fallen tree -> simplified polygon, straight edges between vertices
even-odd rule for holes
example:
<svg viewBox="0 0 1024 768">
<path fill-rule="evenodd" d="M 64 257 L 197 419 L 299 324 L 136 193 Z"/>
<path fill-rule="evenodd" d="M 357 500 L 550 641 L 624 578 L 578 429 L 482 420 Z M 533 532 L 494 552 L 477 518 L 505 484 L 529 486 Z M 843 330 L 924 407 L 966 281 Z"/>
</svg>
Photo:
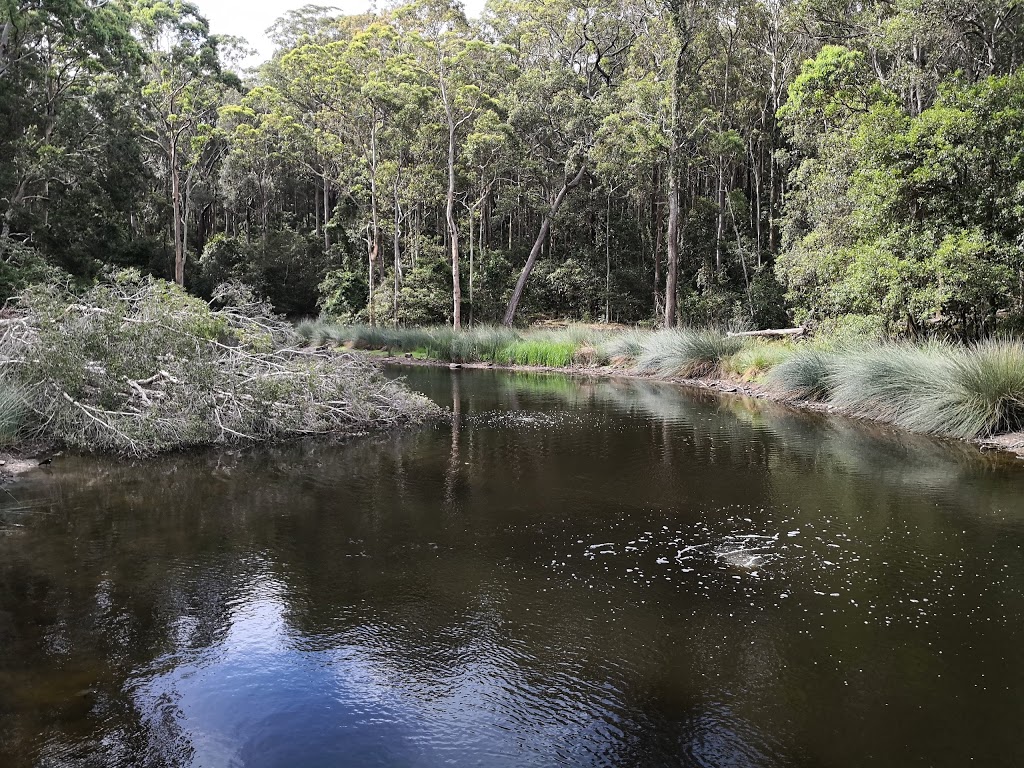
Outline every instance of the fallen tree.
<svg viewBox="0 0 1024 768">
<path fill-rule="evenodd" d="M 781 329 L 770 329 L 753 331 L 737 332 L 728 332 L 726 336 L 733 337 L 800 337 L 807 333 L 807 329 L 802 326 L 801 327 Z"/>
<path fill-rule="evenodd" d="M 195 446 L 331 434 L 386 427 L 426 418 L 438 410 L 430 401 L 382 375 L 376 365 L 349 355 L 298 347 L 292 327 L 240 285 L 221 286 L 214 298 L 219 310 L 192 297 L 173 284 L 128 272 L 79 294 L 67 286 L 45 285 L 30 288 L 8 307 L 0 321 L 0 371 L 25 393 L 29 436 L 81 449 L 139 456 Z"/>
</svg>

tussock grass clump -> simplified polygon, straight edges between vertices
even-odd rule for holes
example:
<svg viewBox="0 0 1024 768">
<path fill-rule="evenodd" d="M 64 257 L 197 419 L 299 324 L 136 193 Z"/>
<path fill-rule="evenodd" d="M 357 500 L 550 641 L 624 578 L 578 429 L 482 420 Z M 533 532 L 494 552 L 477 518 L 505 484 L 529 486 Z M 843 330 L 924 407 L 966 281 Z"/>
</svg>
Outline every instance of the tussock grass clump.
<svg viewBox="0 0 1024 768">
<path fill-rule="evenodd" d="M 721 360 L 738 352 L 743 346 L 743 339 L 729 336 L 713 330 L 671 329 L 652 333 L 646 340 L 637 362 L 637 369 L 642 372 L 648 372 L 667 377 L 674 376 L 694 377 L 711 375 L 719 371 Z"/>
<path fill-rule="evenodd" d="M 914 431 L 933 431 L 921 428 L 928 421 L 928 413 L 934 410 L 934 396 L 941 392 L 949 392 L 949 367 L 953 350 L 937 345 L 918 347 L 902 344 L 879 344 L 848 351 L 835 357 L 830 375 L 831 379 L 830 403 L 843 411 L 859 417 L 895 423 L 918 424 Z"/>
<path fill-rule="evenodd" d="M 645 343 L 653 332 L 633 329 L 615 334 L 604 340 L 599 346 L 600 352 L 609 359 L 634 360 L 638 359 L 643 351 Z"/>
<path fill-rule="evenodd" d="M 767 381 L 772 388 L 793 398 L 825 401 L 850 416 L 886 422 L 914 432 L 970 439 L 1024 429 L 1024 341 L 994 340 L 963 348 L 937 342 L 921 346 L 885 342 L 841 351 L 801 350 L 769 371 Z"/>
<path fill-rule="evenodd" d="M 241 286 L 223 286 L 214 298 L 225 307 L 217 311 L 169 283 L 127 272 L 80 295 L 63 286 L 39 285 L 21 296 L 12 317 L 0 325 L 0 369 L 24 394 L 27 435 L 90 451 L 106 451 L 135 456 L 195 446 L 333 433 L 394 425 L 434 414 L 437 406 L 398 383 L 386 379 L 374 365 L 350 356 L 301 348 L 295 331 Z"/>
<path fill-rule="evenodd" d="M 1024 428 L 1024 343 L 1018 341 L 994 340 L 963 348 L 940 344 L 917 347 L 891 344 L 869 347 L 840 357 L 834 372 L 833 405 L 854 416 L 890 422 L 911 431 L 971 439 Z"/>
<path fill-rule="evenodd" d="M 767 372 L 765 382 L 771 389 L 793 399 L 823 401 L 828 399 L 832 391 L 836 354 L 826 350 L 812 348 L 797 351 Z"/>
<path fill-rule="evenodd" d="M 969 348 L 954 360 L 952 375 L 954 402 L 946 406 L 947 433 L 962 437 L 988 436 L 999 433 L 1024 430 L 1024 342 L 1017 340 L 999 340 L 984 342 Z"/>
</svg>

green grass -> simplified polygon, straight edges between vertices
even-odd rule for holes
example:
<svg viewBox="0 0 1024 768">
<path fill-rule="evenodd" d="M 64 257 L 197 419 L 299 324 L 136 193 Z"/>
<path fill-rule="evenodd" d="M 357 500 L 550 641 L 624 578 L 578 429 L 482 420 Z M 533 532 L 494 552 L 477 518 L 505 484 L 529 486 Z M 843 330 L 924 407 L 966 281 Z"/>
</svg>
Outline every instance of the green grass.
<svg viewBox="0 0 1024 768">
<path fill-rule="evenodd" d="M 729 337 L 715 330 L 696 330 L 683 328 L 653 332 L 644 342 L 642 351 L 637 361 L 637 370 L 667 377 L 676 376 L 695 377 L 713 375 L 719 371 L 722 360 L 740 351 L 744 345 L 742 338 Z"/>
<path fill-rule="evenodd" d="M 722 367 L 725 372 L 748 378 L 759 378 L 767 372 L 773 369 L 790 358 L 796 353 L 796 349 L 791 342 L 769 341 L 755 338 L 747 341 L 741 350 L 723 360 Z"/>
<path fill-rule="evenodd" d="M 552 367 L 567 367 L 572 364 L 578 347 L 569 341 L 560 341 L 556 339 L 542 338 L 528 338 L 517 341 L 500 351 L 501 359 L 496 362 L 520 365 Z"/>
<path fill-rule="evenodd" d="M 796 351 L 766 373 L 765 382 L 772 390 L 792 399 L 821 401 L 828 399 L 832 392 L 833 380 L 832 374 L 835 366 L 836 354 L 827 350 L 809 348 Z"/>
</svg>

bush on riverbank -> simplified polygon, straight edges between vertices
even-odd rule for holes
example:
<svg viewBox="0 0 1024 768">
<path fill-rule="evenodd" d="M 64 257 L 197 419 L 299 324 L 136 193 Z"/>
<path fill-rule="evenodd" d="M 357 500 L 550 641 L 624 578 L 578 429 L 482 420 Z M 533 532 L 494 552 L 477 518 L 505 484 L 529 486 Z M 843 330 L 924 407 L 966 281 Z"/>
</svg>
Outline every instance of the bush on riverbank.
<svg viewBox="0 0 1024 768">
<path fill-rule="evenodd" d="M 831 395 L 835 358 L 835 354 L 828 350 L 816 348 L 807 348 L 795 352 L 768 371 L 764 381 L 771 389 L 788 398 L 799 400 L 824 401 Z"/>
<path fill-rule="evenodd" d="M 23 294 L 0 328 L 0 362 L 5 376 L 25 393 L 26 428 L 35 437 L 82 449 L 138 455 L 202 445 L 332 433 L 387 426 L 429 415 L 436 409 L 427 400 L 384 378 L 372 363 L 346 355 L 329 354 L 299 347 L 293 329 L 239 286 L 224 286 L 215 297 L 226 306 L 218 311 L 164 281 L 124 273 L 79 295 L 64 286 L 40 285 Z"/>
<path fill-rule="evenodd" d="M 776 391 L 794 399 L 821 400 L 848 415 L 891 423 L 911 431 L 969 439 L 1024 429 L 1024 343 L 1018 340 L 991 340 L 967 347 L 935 343 L 922 346 L 888 343 L 870 345 L 832 352 L 812 348 L 798 352 L 768 373 L 767 384 Z"/>
</svg>

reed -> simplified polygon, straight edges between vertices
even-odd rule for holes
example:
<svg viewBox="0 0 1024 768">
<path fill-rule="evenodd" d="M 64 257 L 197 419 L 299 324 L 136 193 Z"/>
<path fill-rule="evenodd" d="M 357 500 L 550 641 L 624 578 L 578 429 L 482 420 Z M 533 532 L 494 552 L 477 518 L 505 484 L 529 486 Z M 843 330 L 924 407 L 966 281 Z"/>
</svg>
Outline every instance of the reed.
<svg viewBox="0 0 1024 768">
<path fill-rule="evenodd" d="M 499 354 L 503 359 L 495 362 L 505 362 L 509 364 L 548 367 L 567 367 L 572 364 L 578 347 L 570 341 L 562 341 L 550 338 L 524 338 L 504 348 Z"/>
</svg>

